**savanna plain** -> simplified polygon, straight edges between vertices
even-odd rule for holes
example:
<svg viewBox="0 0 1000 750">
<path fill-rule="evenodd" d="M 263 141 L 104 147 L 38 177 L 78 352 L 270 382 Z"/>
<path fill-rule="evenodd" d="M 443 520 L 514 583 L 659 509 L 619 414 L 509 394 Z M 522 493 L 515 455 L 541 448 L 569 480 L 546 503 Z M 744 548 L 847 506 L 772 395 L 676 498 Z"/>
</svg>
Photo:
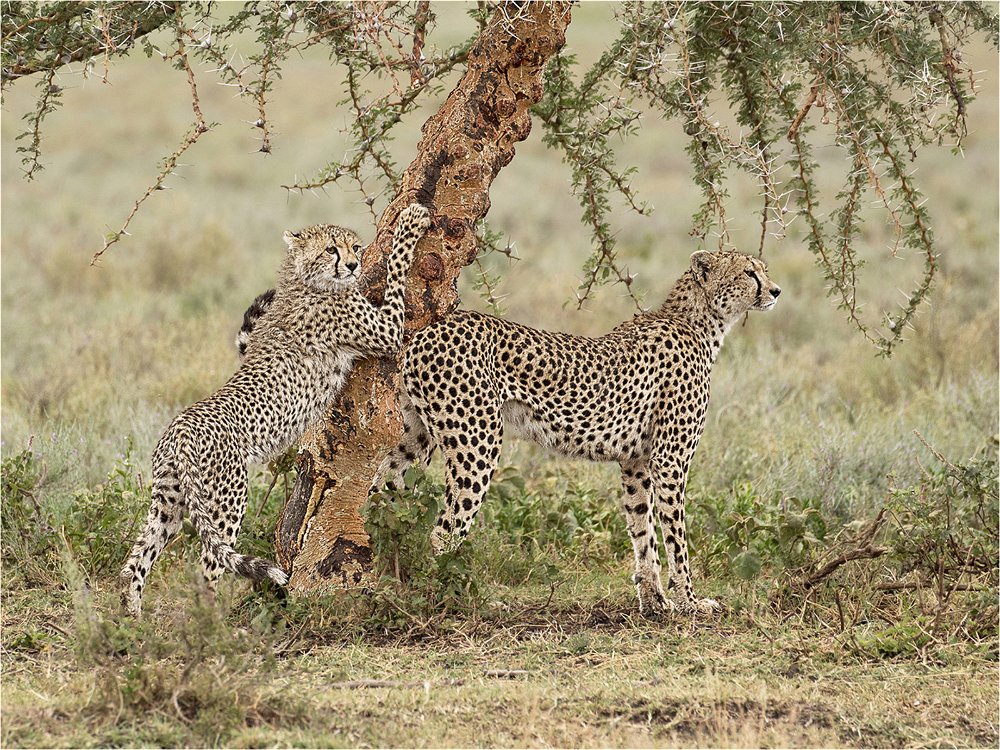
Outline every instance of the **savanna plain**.
<svg viewBox="0 0 1000 750">
<path fill-rule="evenodd" d="M 252 110 L 206 76 L 201 95 L 207 118 L 220 124 L 184 157 L 185 164 L 140 211 L 127 238 L 91 267 L 104 230 L 119 224 L 191 123 L 184 76 L 141 55 L 113 64 L 109 84 L 67 73 L 65 103 L 44 128 L 44 171 L 26 183 L 15 146 L 34 92 L 27 84 L 6 93 L 2 126 L 2 745 L 7 746 L 998 746 L 997 523 L 998 341 L 998 106 L 995 50 L 976 48 L 983 71 L 961 156 L 946 147 L 926 149 L 914 165 L 934 223 L 941 268 L 929 301 L 893 357 L 880 359 L 831 301 L 798 225 L 764 247 L 771 275 L 784 291 L 774 311 L 754 314 L 731 332 L 716 366 L 708 422 L 688 483 L 688 518 L 696 589 L 727 604 L 722 616 L 646 621 L 637 611 L 617 466 L 566 461 L 510 439 L 476 529 L 458 552 L 432 560 L 426 546 L 427 518 L 443 494 L 440 465 L 408 478 L 408 490 L 373 502 L 368 523 L 377 547 L 403 574 L 364 592 L 288 601 L 227 579 L 216 603 L 198 585 L 196 536 L 189 527 L 153 569 L 141 622 L 121 615 L 116 577 L 148 505 L 149 453 L 172 415 L 220 385 L 237 366 L 233 338 L 247 303 L 271 284 L 283 250 L 281 231 L 320 221 L 352 226 L 370 240 L 372 217 L 360 195 L 340 188 L 303 196 L 280 188 L 344 153 L 341 74 L 320 57 L 290 61 L 271 103 L 273 153 L 257 154 Z M 578 312 L 574 296 L 591 242 L 568 187 L 569 173 L 534 132 L 493 185 L 490 224 L 511 240 L 520 259 L 484 257 L 509 319 L 595 336 L 635 313 L 621 287 L 606 286 Z M 649 115 L 639 135 L 619 147 L 621 162 L 640 165 L 632 187 L 656 209 L 646 218 L 616 206 L 614 219 L 620 251 L 650 307 L 658 304 L 698 246 L 688 233 L 700 196 L 691 184 L 682 126 Z M 874 209 L 856 246 L 864 261 L 858 294 L 870 319 L 897 303 L 919 274 L 921 259 L 888 253 L 890 229 Z M 285 464 L 256 468 L 240 547 L 270 555 L 274 523 L 294 471 Z M 735 180 L 729 206 L 735 245 L 756 252 L 760 204 L 753 185 Z M 584 5 L 570 27 L 569 42 L 584 60 L 603 48 L 609 10 Z M 831 198 L 847 165 L 820 129 L 816 136 Z M 393 146 L 402 165 L 410 160 L 427 108 L 400 132 Z M 463 305 L 487 311 L 472 268 L 461 282 Z M 471 31 L 456 14 L 456 40 Z"/>
</svg>

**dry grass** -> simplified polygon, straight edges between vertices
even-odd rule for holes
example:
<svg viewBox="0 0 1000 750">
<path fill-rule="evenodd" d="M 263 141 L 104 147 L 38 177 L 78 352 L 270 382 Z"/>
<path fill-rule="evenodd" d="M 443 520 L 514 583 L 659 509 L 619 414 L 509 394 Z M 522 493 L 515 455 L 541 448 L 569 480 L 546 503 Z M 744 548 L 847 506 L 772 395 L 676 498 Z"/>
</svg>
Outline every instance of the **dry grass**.
<svg viewBox="0 0 1000 750">
<path fill-rule="evenodd" d="M 16 663 L 5 659 L 4 746 L 100 746 L 130 744 L 257 746 L 636 746 L 941 746 L 988 747 L 996 744 L 996 663 L 938 651 L 927 663 L 879 658 L 856 651 L 847 639 L 761 613 L 728 615 L 719 620 L 652 623 L 638 618 L 628 596 L 580 597 L 578 590 L 557 594 L 545 613 L 540 606 L 549 596 L 522 591 L 487 618 L 455 620 L 434 632 L 393 637 L 354 632 L 332 604 L 311 604 L 310 617 L 325 620 L 325 632 L 251 635 L 252 625 L 214 620 L 172 584 L 168 600 L 157 603 L 160 622 L 143 630 L 120 629 L 116 642 L 121 650 L 137 649 L 145 657 L 139 665 L 120 654 L 98 654 L 96 662 L 74 657 L 74 637 L 51 628 L 47 645 L 36 653 L 19 653 Z M 185 663 L 200 654 L 193 672 Z"/>
</svg>

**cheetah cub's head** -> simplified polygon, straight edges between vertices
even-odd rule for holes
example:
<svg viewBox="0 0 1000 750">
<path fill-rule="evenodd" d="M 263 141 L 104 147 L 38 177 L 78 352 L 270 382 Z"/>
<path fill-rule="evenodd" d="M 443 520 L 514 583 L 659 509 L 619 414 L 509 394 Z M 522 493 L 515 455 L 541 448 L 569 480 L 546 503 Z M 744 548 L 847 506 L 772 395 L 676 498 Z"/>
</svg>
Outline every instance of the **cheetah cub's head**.
<svg viewBox="0 0 1000 750">
<path fill-rule="evenodd" d="M 737 252 L 721 252 L 715 253 L 699 251 L 691 255 L 691 269 L 696 281 L 704 290 L 709 303 L 723 319 L 731 320 L 751 310 L 769 310 L 775 305 L 781 289 L 769 279 L 766 265 L 758 258 Z"/>
<path fill-rule="evenodd" d="M 325 292 L 341 292 L 356 283 L 359 274 L 362 248 L 358 237 L 353 231 L 329 224 L 318 224 L 295 232 L 289 231 L 284 232 L 284 239 L 288 246 L 288 258 L 295 276 L 306 285 Z"/>
</svg>

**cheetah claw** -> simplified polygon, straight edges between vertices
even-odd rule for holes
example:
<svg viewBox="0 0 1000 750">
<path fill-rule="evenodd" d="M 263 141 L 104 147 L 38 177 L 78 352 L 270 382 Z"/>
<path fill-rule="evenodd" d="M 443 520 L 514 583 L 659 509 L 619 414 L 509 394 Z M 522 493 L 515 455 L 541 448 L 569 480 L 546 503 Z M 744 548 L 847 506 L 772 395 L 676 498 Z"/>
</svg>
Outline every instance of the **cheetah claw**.
<svg viewBox="0 0 1000 750">
<path fill-rule="evenodd" d="M 674 601 L 664 598 L 663 600 L 657 601 L 653 604 L 648 604 L 640 603 L 640 614 L 647 619 L 656 620 L 663 620 L 668 618 L 675 614 L 678 610 L 678 606 Z"/>
</svg>

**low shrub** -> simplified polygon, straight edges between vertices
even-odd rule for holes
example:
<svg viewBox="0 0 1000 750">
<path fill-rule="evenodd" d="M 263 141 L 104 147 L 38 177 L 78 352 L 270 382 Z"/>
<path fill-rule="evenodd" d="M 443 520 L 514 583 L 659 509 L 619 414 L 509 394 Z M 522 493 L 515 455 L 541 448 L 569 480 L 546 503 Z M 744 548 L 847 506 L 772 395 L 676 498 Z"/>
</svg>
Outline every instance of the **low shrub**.
<svg viewBox="0 0 1000 750">
<path fill-rule="evenodd" d="M 485 530 L 495 534 L 499 543 L 511 545 L 529 553 L 551 553 L 562 558 L 585 555 L 590 560 L 622 559 L 631 555 L 631 547 L 620 505 L 615 499 L 585 483 L 574 480 L 564 481 L 560 475 L 548 476 L 545 484 L 554 486 L 528 491 L 524 480 L 514 467 L 506 467 L 497 471 L 492 480 L 477 523 Z"/>
<path fill-rule="evenodd" d="M 47 473 L 45 465 L 31 449 L 30 444 L 28 448 L 3 460 L 0 466 L 0 534 L 5 587 L 20 585 L 27 587 L 55 584 L 58 580 L 59 559 L 58 550 L 58 535 L 50 515 L 43 507 L 38 496 L 44 485 Z"/>
<path fill-rule="evenodd" d="M 460 544 L 438 555 L 433 554 L 430 537 L 444 502 L 445 492 L 443 485 L 434 482 L 422 471 L 415 467 L 405 472 L 403 489 L 387 489 L 372 494 L 362 510 L 375 561 L 375 571 L 378 581 L 370 599 L 372 620 L 387 628 L 409 627 L 416 621 L 424 621 L 455 612 L 469 612 L 481 605 L 480 589 L 472 571 L 470 545 Z"/>
<path fill-rule="evenodd" d="M 134 462 L 133 456 L 134 446 L 130 437 L 120 458 L 108 473 L 105 481 L 91 488 L 76 490 L 72 496 L 72 502 L 62 521 L 66 540 L 74 557 L 90 579 L 117 573 L 130 551 L 136 536 L 141 530 L 150 501 L 150 492 Z"/>
<path fill-rule="evenodd" d="M 265 676 L 274 670 L 274 631 L 270 618 L 257 618 L 244 625 L 231 624 L 194 569 L 190 570 L 185 606 L 157 611 L 156 616 L 135 620 L 106 613 L 95 601 L 84 570 L 78 565 L 68 545 L 63 547 L 64 583 L 73 596 L 75 654 L 79 666 L 92 674 L 94 684 L 82 708 L 100 737 L 113 738 L 122 727 L 141 726 L 154 734 L 147 739 L 178 745 L 221 746 L 232 733 L 246 727 L 302 720 L 306 714 L 300 704 L 286 693 L 267 689 Z M 170 739 L 156 737 L 156 726 L 169 728 Z"/>
<path fill-rule="evenodd" d="M 730 574 L 747 582 L 761 575 L 799 566 L 816 549 L 822 547 L 827 534 L 828 522 L 816 500 L 777 495 L 761 496 L 748 482 L 733 488 L 731 493 L 723 496 L 691 497 L 687 509 L 689 539 L 706 574 L 725 577 Z"/>
</svg>

